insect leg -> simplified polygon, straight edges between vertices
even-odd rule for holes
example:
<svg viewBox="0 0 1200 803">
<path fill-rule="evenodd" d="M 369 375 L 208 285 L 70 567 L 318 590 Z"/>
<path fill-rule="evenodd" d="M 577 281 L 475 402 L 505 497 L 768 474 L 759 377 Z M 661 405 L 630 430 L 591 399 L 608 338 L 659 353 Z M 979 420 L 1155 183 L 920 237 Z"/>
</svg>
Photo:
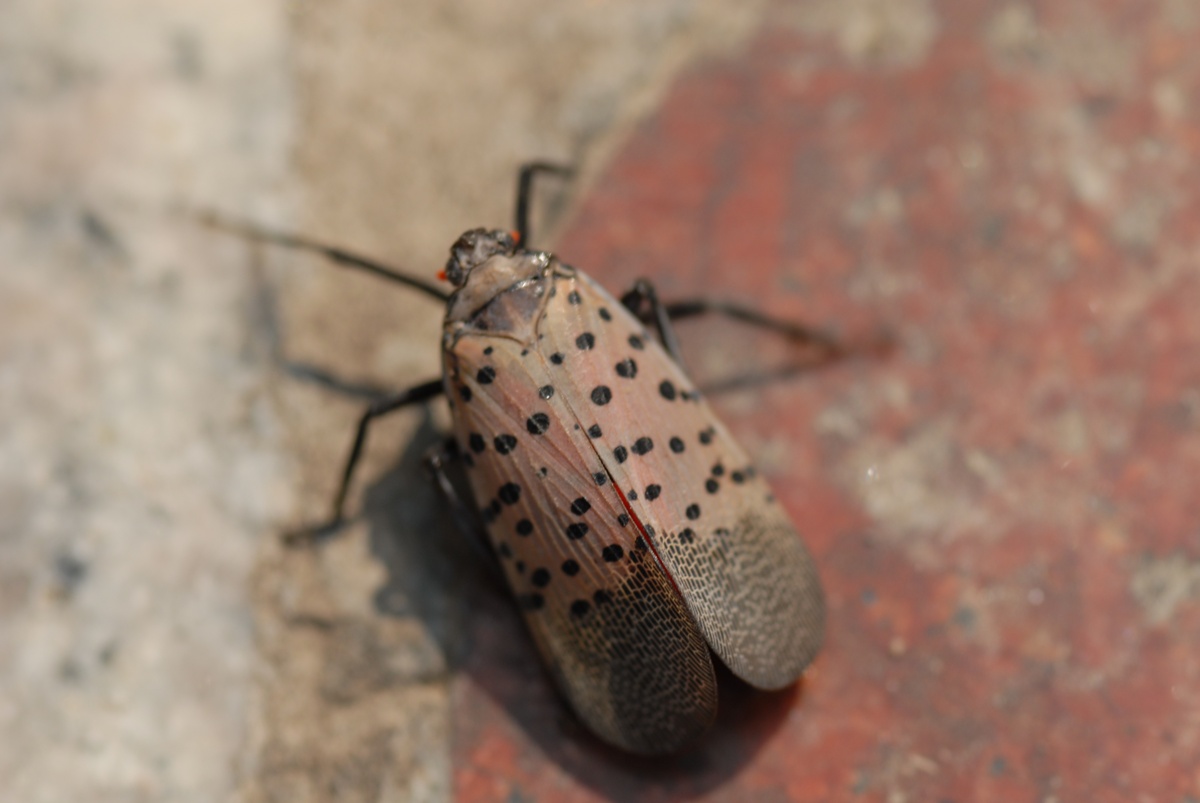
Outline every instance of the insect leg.
<svg viewBox="0 0 1200 803">
<path fill-rule="evenodd" d="M 419 277 L 406 274 L 366 257 L 296 235 L 269 229 L 250 223 L 224 218 L 212 212 L 201 215 L 201 221 L 207 226 L 254 241 L 305 252 L 316 253 L 341 266 L 355 268 L 420 291 L 442 302 L 447 301 L 450 294 L 437 284 Z"/>
<path fill-rule="evenodd" d="M 519 173 L 515 209 L 515 229 L 517 233 L 519 244 L 526 249 L 530 249 L 529 208 L 529 203 L 532 192 L 532 185 L 534 177 L 538 174 L 545 173 L 568 177 L 574 175 L 574 169 L 565 166 L 547 162 L 531 162 L 522 166 Z"/>
<path fill-rule="evenodd" d="M 794 321 L 771 317 L 751 308 L 712 299 L 700 298 L 664 304 L 666 314 L 672 321 L 709 313 L 718 313 L 747 324 L 780 334 L 791 340 L 817 347 L 825 358 L 841 357 L 847 350 L 844 345 L 826 333 Z"/>
<path fill-rule="evenodd" d="M 793 321 L 771 317 L 751 308 L 727 302 L 702 298 L 666 303 L 659 299 L 652 283 L 645 279 L 639 279 L 631 290 L 621 297 L 622 304 L 644 322 L 653 323 L 665 348 L 678 364 L 682 364 L 679 343 L 671 325 L 672 321 L 710 313 L 722 314 L 735 320 L 780 334 L 791 340 L 813 346 L 820 350 L 822 359 L 831 359 L 843 356 L 847 351 L 844 345 L 826 333 Z"/>
<path fill-rule="evenodd" d="M 424 465 L 433 478 L 439 491 L 449 507 L 451 515 L 457 528 L 465 536 L 473 551 L 489 568 L 497 580 L 503 581 L 503 574 L 486 534 L 474 512 L 474 506 L 463 497 L 446 472 L 447 464 L 462 459 L 456 442 L 449 438 L 445 443 L 428 451 L 424 459 Z"/>
<path fill-rule="evenodd" d="M 637 317 L 646 322 L 651 322 L 655 325 L 664 348 L 677 364 L 683 364 L 679 343 L 671 324 L 669 308 L 660 301 L 654 286 L 649 280 L 643 278 L 636 281 L 632 289 L 621 296 L 621 303 Z"/>
<path fill-rule="evenodd" d="M 423 383 L 374 402 L 360 417 L 352 447 L 345 463 L 339 487 L 332 506 L 330 519 L 322 525 L 287 534 L 284 540 L 290 544 L 297 544 L 313 540 L 336 531 L 344 522 L 343 511 L 345 500 L 354 471 L 360 459 L 370 423 L 375 419 L 410 405 L 428 400 L 443 392 L 443 382 L 439 379 Z"/>
</svg>

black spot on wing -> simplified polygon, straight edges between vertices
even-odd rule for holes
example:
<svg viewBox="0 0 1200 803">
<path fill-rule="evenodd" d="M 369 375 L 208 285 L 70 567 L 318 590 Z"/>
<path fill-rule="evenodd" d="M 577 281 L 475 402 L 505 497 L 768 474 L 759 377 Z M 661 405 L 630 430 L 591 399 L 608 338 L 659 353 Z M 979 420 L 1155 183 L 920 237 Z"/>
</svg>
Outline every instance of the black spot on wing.
<svg viewBox="0 0 1200 803">
<path fill-rule="evenodd" d="M 603 548 L 601 555 L 605 562 L 616 562 L 621 560 L 624 555 L 624 549 L 618 544 L 612 544 Z"/>
<path fill-rule="evenodd" d="M 571 603 L 570 608 L 571 615 L 577 618 L 581 618 L 585 616 L 589 613 L 591 606 L 588 601 L 581 599 L 577 599 Z"/>
</svg>

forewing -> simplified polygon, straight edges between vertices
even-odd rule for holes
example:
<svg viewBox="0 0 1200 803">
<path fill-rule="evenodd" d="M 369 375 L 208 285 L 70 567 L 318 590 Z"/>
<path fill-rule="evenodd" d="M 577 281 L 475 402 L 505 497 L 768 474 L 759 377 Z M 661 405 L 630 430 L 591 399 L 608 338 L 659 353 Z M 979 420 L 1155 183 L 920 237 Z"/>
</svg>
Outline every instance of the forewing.
<svg viewBox="0 0 1200 803">
<path fill-rule="evenodd" d="M 544 320 L 555 324 L 541 328 L 539 346 L 554 359 L 558 354 L 575 416 L 586 427 L 593 427 L 593 443 L 631 511 L 646 530 L 653 549 L 680 591 L 712 649 L 737 676 L 760 688 L 778 688 L 793 682 L 817 654 L 824 631 L 824 601 L 815 566 L 791 521 L 745 455 L 680 368 L 617 301 L 584 275 L 560 279 Z"/>
<path fill-rule="evenodd" d="M 680 597 L 629 516 L 582 424 L 572 415 L 564 367 L 546 361 L 540 351 L 503 338 L 473 335 L 460 338 L 446 358 L 448 392 L 453 403 L 456 435 L 468 463 L 468 475 L 504 573 L 548 667 L 579 716 L 602 737 L 633 752 L 652 753 L 675 750 L 708 728 L 716 713 L 715 675 L 705 641 Z"/>
</svg>

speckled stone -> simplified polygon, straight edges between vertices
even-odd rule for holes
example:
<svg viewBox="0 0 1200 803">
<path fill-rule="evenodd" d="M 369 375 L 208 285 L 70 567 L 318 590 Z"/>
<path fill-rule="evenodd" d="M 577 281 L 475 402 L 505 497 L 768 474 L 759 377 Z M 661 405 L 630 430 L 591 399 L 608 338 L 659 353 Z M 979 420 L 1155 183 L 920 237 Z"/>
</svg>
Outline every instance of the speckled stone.
<svg viewBox="0 0 1200 803">
<path fill-rule="evenodd" d="M 766 696 L 733 687 L 709 743 L 677 761 L 635 762 L 599 749 L 554 699 L 514 616 L 491 594 L 476 598 L 464 678 L 456 685 L 455 789 L 461 800 L 932 800 L 945 801 L 1200 799 L 1200 412 L 1200 79 L 1200 9 L 1187 2 L 995 3 L 978 0 L 861 1 L 780 6 L 745 50 L 688 71 L 627 141 L 592 188 L 557 251 L 616 290 L 645 274 L 675 298 L 704 291 L 863 338 L 885 327 L 897 340 L 890 359 L 865 359 L 714 397 L 814 546 L 830 603 L 828 644 L 802 689 Z M 691 368 L 708 381 L 789 360 L 786 350 L 738 327 L 715 324 L 683 328 Z"/>
</svg>

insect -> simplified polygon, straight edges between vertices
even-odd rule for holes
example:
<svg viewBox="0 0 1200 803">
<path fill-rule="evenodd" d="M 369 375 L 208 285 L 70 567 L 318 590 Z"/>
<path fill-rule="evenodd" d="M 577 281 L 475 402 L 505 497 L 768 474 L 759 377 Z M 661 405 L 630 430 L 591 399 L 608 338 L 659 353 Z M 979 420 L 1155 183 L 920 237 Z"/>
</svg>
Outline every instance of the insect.
<svg viewBox="0 0 1200 803">
<path fill-rule="evenodd" d="M 448 460 L 461 459 L 492 551 L 550 674 L 580 719 L 605 741 L 636 754 L 675 752 L 705 732 L 714 720 L 718 704 L 713 655 L 753 687 L 776 689 L 794 683 L 818 652 L 824 632 L 824 601 L 817 571 L 793 524 L 747 456 L 683 370 L 671 319 L 715 310 L 837 353 L 837 343 L 809 329 L 720 302 L 659 303 L 653 286 L 643 280 L 619 299 L 551 253 L 528 249 L 528 198 L 533 175 L 564 169 L 538 162 L 521 170 L 515 233 L 474 228 L 457 239 L 443 274 L 452 292 L 353 255 L 287 235 L 241 228 L 252 237 L 310 250 L 407 284 L 447 303 L 442 338 L 443 376 L 376 403 L 362 416 L 335 501 L 334 521 L 340 521 L 349 484 L 372 419 L 444 393 L 452 409 L 455 448 L 430 460 L 440 486 L 453 500 L 458 495 L 443 471 Z"/>
</svg>

